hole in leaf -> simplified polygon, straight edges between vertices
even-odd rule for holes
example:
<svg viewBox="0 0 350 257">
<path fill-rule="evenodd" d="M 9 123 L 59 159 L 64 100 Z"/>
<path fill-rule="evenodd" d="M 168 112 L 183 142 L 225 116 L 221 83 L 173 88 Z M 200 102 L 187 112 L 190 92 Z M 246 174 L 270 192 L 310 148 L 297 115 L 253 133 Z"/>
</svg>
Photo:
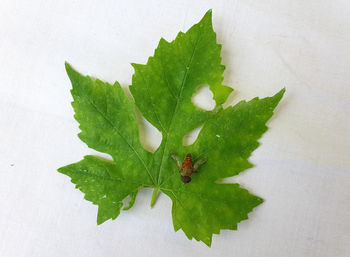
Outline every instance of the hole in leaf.
<svg viewBox="0 0 350 257">
<path fill-rule="evenodd" d="M 198 137 L 199 134 L 203 126 L 203 125 L 199 127 L 194 129 L 188 133 L 184 136 L 182 142 L 184 146 L 188 146 L 194 143 Z"/>
<path fill-rule="evenodd" d="M 199 108 L 203 109 L 204 110 L 209 111 L 214 109 L 216 105 L 216 103 L 213 99 L 213 94 L 210 89 L 208 85 L 199 86 L 196 92 L 192 97 L 192 103 Z"/>
<path fill-rule="evenodd" d="M 150 152 L 155 152 L 156 149 L 160 146 L 162 139 L 162 135 L 160 131 L 144 118 L 138 108 L 135 108 L 136 116 L 138 124 L 140 142 L 144 149 Z M 124 90 L 124 91 L 131 101 L 134 102 L 134 99 L 130 92 L 129 88 L 128 88 Z"/>
<path fill-rule="evenodd" d="M 141 145 L 148 151 L 151 152 L 155 152 L 158 147 L 160 146 L 162 139 L 162 135 L 160 131 L 150 123 L 139 113 L 138 112 L 137 118 L 138 116 L 139 133 Z"/>
</svg>

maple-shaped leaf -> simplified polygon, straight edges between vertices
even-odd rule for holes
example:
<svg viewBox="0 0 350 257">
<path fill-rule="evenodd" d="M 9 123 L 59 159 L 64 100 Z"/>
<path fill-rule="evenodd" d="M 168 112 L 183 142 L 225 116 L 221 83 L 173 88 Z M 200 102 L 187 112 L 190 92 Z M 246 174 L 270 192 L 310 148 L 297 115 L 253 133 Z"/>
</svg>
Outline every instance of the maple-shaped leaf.
<svg viewBox="0 0 350 257">
<path fill-rule="evenodd" d="M 161 39 L 154 55 L 148 59 L 147 65 L 132 64 L 135 70 L 130 88 L 134 102 L 129 99 L 117 81 L 114 85 L 79 74 L 66 62 L 66 69 L 72 84 L 73 107 L 75 112 L 75 119 L 79 122 L 81 131 L 79 138 L 92 148 L 110 155 L 114 161 L 108 161 L 92 156 L 86 156 L 79 162 L 60 168 L 58 171 L 71 177 L 72 182 L 85 194 L 85 198 L 98 206 L 97 224 L 100 224 L 109 219 L 115 219 L 120 213 L 124 199 L 130 196 L 130 202 L 123 210 L 131 208 L 139 190 L 144 187 L 153 187 L 152 206 L 158 190 L 169 196 L 173 202 L 172 211 L 174 230 L 182 229 L 189 239 L 195 238 L 210 246 L 213 234 L 219 234 L 221 229 L 237 229 L 237 223 L 248 218 L 247 214 L 264 200 L 251 194 L 237 184 L 218 184 L 217 180 L 235 175 L 253 166 L 248 160 L 253 150 L 259 146 L 258 140 L 267 129 L 266 124 L 284 93 L 284 89 L 272 97 L 262 99 L 256 98 L 248 102 L 242 101 L 234 106 L 223 109 L 222 105 L 233 89 L 222 85 L 224 67 L 220 58 L 221 45 L 216 43 L 216 35 L 212 27 L 212 14 L 209 10 L 199 23 L 193 26 L 185 33 L 180 32 L 172 43 Z M 162 143 L 154 153 L 145 150 L 140 143 L 137 119 L 135 112 L 135 104 L 147 120 L 155 126 L 162 134 Z M 190 183 L 183 184 L 178 168 L 171 158 L 172 151 L 183 158 L 190 152 L 195 161 L 207 156 L 207 162 L 192 175 Z M 210 87 L 217 105 L 212 111 L 205 111 L 195 106 L 191 100 L 198 87 L 206 84 Z M 184 146 L 182 140 L 185 135 L 200 125 L 204 125 L 197 139 L 192 145 Z"/>
</svg>

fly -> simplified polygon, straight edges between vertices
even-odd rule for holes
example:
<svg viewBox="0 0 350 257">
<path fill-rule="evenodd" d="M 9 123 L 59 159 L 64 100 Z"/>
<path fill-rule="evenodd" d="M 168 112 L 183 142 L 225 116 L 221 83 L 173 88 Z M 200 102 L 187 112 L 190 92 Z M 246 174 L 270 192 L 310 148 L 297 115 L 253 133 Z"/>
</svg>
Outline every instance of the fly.
<svg viewBox="0 0 350 257">
<path fill-rule="evenodd" d="M 196 172 L 201 166 L 207 162 L 207 157 L 205 157 L 197 161 L 193 164 L 192 156 L 191 153 L 188 153 L 185 158 L 183 162 L 181 162 L 180 158 L 172 151 L 171 150 L 170 155 L 171 157 L 176 164 L 181 174 L 181 181 L 185 184 L 189 183 L 191 180 L 191 175 Z"/>
</svg>

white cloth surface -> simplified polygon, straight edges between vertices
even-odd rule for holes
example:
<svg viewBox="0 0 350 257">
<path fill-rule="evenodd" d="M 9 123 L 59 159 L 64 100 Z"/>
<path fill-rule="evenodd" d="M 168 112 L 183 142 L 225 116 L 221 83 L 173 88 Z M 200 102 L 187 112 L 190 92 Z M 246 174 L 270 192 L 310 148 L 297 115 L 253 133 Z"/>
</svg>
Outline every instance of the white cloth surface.
<svg viewBox="0 0 350 257">
<path fill-rule="evenodd" d="M 350 123 L 350 2 L 346 0 L 254 0 L 196 1 L 174 0 L 169 1 L 61 0 L 0 0 L 0 240 L 0 257 L 43 256 L 57 257 L 163 256 L 316 257 L 350 257 Z M 172 40 L 180 30 L 185 31 L 202 17 L 210 7 L 213 11 L 213 22 L 219 44 L 223 44 L 222 53 L 223 63 L 226 67 L 224 84 L 231 86 L 236 90 L 229 98 L 229 105 L 244 99 L 269 96 L 286 86 L 286 94 L 268 125 L 271 129 L 260 139 L 261 145 L 249 159 L 257 166 L 228 181 L 240 183 L 252 192 L 264 198 L 265 202 L 252 212 L 249 219 L 240 223 L 237 231 L 224 231 L 214 236 L 211 249 L 196 240 L 189 241 L 182 231 L 174 232 L 171 219 L 171 200 L 164 195 L 160 195 L 154 208 L 150 209 L 151 190 L 144 190 L 140 192 L 132 209 L 121 213 L 117 220 L 96 226 L 97 207 L 84 200 L 81 192 L 75 189 L 68 177 L 55 171 L 58 167 L 78 161 L 86 154 L 102 155 L 87 147 L 76 135 L 79 131 L 71 106 L 70 83 L 64 69 L 64 60 L 68 61 L 79 71 L 112 83 L 117 79 L 125 88 L 130 84 L 133 71 L 130 63 L 145 63 L 154 50 L 160 38 Z M 146 123 L 140 123 L 142 142 L 154 148 L 160 142 L 159 134 Z M 210 104 L 210 93 L 205 92 L 198 102 Z"/>
</svg>

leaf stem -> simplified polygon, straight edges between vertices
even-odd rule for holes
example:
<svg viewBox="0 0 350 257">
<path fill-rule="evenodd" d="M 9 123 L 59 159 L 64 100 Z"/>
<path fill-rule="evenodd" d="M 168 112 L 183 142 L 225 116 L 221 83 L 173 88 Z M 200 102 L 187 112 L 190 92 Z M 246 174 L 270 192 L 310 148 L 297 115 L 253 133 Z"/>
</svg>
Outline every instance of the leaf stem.
<svg viewBox="0 0 350 257">
<path fill-rule="evenodd" d="M 151 206 L 152 207 L 153 207 L 156 201 L 157 196 L 159 188 L 157 187 L 155 187 L 152 195 Z"/>
</svg>

